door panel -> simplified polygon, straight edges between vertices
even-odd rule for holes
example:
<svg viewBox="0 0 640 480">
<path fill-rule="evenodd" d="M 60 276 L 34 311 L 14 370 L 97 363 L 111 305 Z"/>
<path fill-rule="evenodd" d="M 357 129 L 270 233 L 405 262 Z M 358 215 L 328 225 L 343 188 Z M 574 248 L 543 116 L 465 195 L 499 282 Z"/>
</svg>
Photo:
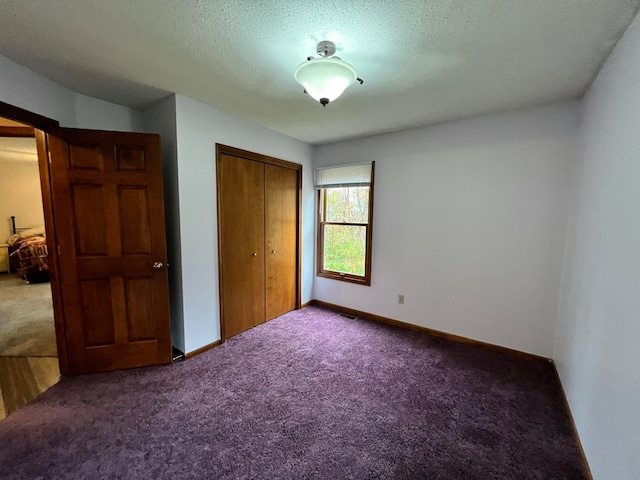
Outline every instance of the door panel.
<svg viewBox="0 0 640 480">
<path fill-rule="evenodd" d="M 122 248 L 124 254 L 151 254 L 150 222 L 149 213 L 148 189 L 144 187 L 134 187 L 128 186 L 119 188 L 120 224 L 122 235 Z"/>
<path fill-rule="evenodd" d="M 76 255 L 81 256 L 88 256 L 107 255 L 106 244 L 106 235 L 107 229 L 105 211 L 96 211 L 94 205 L 99 204 L 104 204 L 103 190 L 101 185 L 96 185 L 70 184 L 71 191 L 72 211 L 74 219 L 75 238 L 77 239 L 76 250 Z"/>
<path fill-rule="evenodd" d="M 84 330 L 84 343 L 86 347 L 93 347 L 111 345 L 115 343 L 115 329 L 111 301 L 112 296 L 111 285 L 109 279 L 101 279 L 97 280 L 82 280 L 78 282 L 83 313 L 85 314 Z"/>
<path fill-rule="evenodd" d="M 265 273 L 264 230 L 264 164 L 233 156 L 223 154 L 219 156 L 217 168 L 218 182 L 218 203 L 219 211 L 221 304 L 224 340 L 251 328 L 265 321 L 265 298 L 264 277 Z"/>
<path fill-rule="evenodd" d="M 132 342 L 148 340 L 153 340 L 155 337 L 155 327 L 153 318 L 151 314 L 153 310 L 153 292 L 151 288 L 152 282 L 152 277 L 149 276 L 145 277 L 129 277 L 124 279 L 124 284 L 126 295 L 128 333 L 129 335 L 128 341 Z"/>
<path fill-rule="evenodd" d="M 265 165 L 266 199 L 265 235 L 266 241 L 266 320 L 272 319 L 296 308 L 297 284 L 297 221 L 298 176 L 297 171 L 290 169 L 272 165 Z"/>
<path fill-rule="evenodd" d="M 118 171 L 134 171 L 145 172 L 146 168 L 145 161 L 145 153 L 144 148 L 132 145 L 116 145 L 116 151 L 117 167 Z"/>
<path fill-rule="evenodd" d="M 160 148 L 158 135 L 61 129 L 48 136 L 51 165 L 51 182 L 56 231 L 59 254 L 59 267 L 70 373 L 87 373 L 171 362 L 171 351 L 168 282 L 165 268 L 154 269 L 154 262 L 166 263 L 166 253 Z"/>
</svg>

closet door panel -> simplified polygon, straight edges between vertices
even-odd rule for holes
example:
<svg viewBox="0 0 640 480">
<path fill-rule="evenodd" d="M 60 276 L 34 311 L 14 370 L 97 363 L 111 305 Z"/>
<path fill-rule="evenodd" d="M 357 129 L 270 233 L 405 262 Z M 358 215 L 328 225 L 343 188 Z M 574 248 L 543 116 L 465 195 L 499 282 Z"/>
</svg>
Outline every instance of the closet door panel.
<svg viewBox="0 0 640 480">
<path fill-rule="evenodd" d="M 221 237 L 220 246 L 221 290 L 222 312 L 224 320 L 224 340 L 266 321 L 265 320 L 265 241 L 264 230 L 265 208 L 265 164 L 229 155 L 221 154 L 218 161 L 219 229 Z"/>
<path fill-rule="evenodd" d="M 266 200 L 265 207 L 266 273 L 266 320 L 272 319 L 296 308 L 297 288 L 297 264 L 298 176 L 297 171 L 287 168 L 271 165 L 265 165 L 265 194 Z"/>
</svg>

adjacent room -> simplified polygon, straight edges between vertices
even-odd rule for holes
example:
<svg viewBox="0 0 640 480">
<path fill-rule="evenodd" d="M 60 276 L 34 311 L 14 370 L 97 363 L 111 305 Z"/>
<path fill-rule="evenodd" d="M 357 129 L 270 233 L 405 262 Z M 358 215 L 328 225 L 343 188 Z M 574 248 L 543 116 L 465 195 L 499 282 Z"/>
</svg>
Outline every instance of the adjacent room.
<svg viewBox="0 0 640 480">
<path fill-rule="evenodd" d="M 71 0 L 52 2 L 6 0 L 0 6 L 0 147 L 0 275 L 0 478 L 412 478 L 633 479 L 640 473 L 639 273 L 640 268 L 640 0 L 489 1 L 186 1 L 182 2 Z M 40 256 L 10 267 L 8 259 L 33 241 Z"/>
<path fill-rule="evenodd" d="M 59 374 L 51 289 L 49 281 L 41 188 L 36 145 L 32 127 L 0 117 L 0 168 L 4 174 L 0 178 L 0 216 L 4 221 L 0 229 L 0 418 L 18 409 L 57 381 Z"/>
</svg>

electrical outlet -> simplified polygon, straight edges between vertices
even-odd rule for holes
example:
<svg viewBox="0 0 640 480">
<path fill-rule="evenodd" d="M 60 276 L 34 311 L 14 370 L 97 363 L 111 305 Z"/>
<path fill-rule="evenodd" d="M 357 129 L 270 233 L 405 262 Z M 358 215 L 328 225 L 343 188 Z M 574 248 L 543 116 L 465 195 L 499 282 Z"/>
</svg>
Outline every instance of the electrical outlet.
<svg viewBox="0 0 640 480">
<path fill-rule="evenodd" d="M 403 294 L 399 294 L 398 297 L 398 303 L 400 304 L 404 304 L 404 301 L 405 299 Z"/>
</svg>

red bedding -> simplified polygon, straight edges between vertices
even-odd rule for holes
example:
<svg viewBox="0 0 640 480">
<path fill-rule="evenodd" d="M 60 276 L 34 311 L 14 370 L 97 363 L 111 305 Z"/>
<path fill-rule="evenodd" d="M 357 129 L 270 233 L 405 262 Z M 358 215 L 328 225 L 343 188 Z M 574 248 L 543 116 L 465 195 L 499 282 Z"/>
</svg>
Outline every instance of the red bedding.
<svg viewBox="0 0 640 480">
<path fill-rule="evenodd" d="M 49 271 L 48 260 L 48 253 L 45 235 L 35 235 L 24 238 L 19 238 L 11 246 L 10 260 L 11 264 L 18 274 L 22 276 L 26 276 L 38 272 Z"/>
</svg>

